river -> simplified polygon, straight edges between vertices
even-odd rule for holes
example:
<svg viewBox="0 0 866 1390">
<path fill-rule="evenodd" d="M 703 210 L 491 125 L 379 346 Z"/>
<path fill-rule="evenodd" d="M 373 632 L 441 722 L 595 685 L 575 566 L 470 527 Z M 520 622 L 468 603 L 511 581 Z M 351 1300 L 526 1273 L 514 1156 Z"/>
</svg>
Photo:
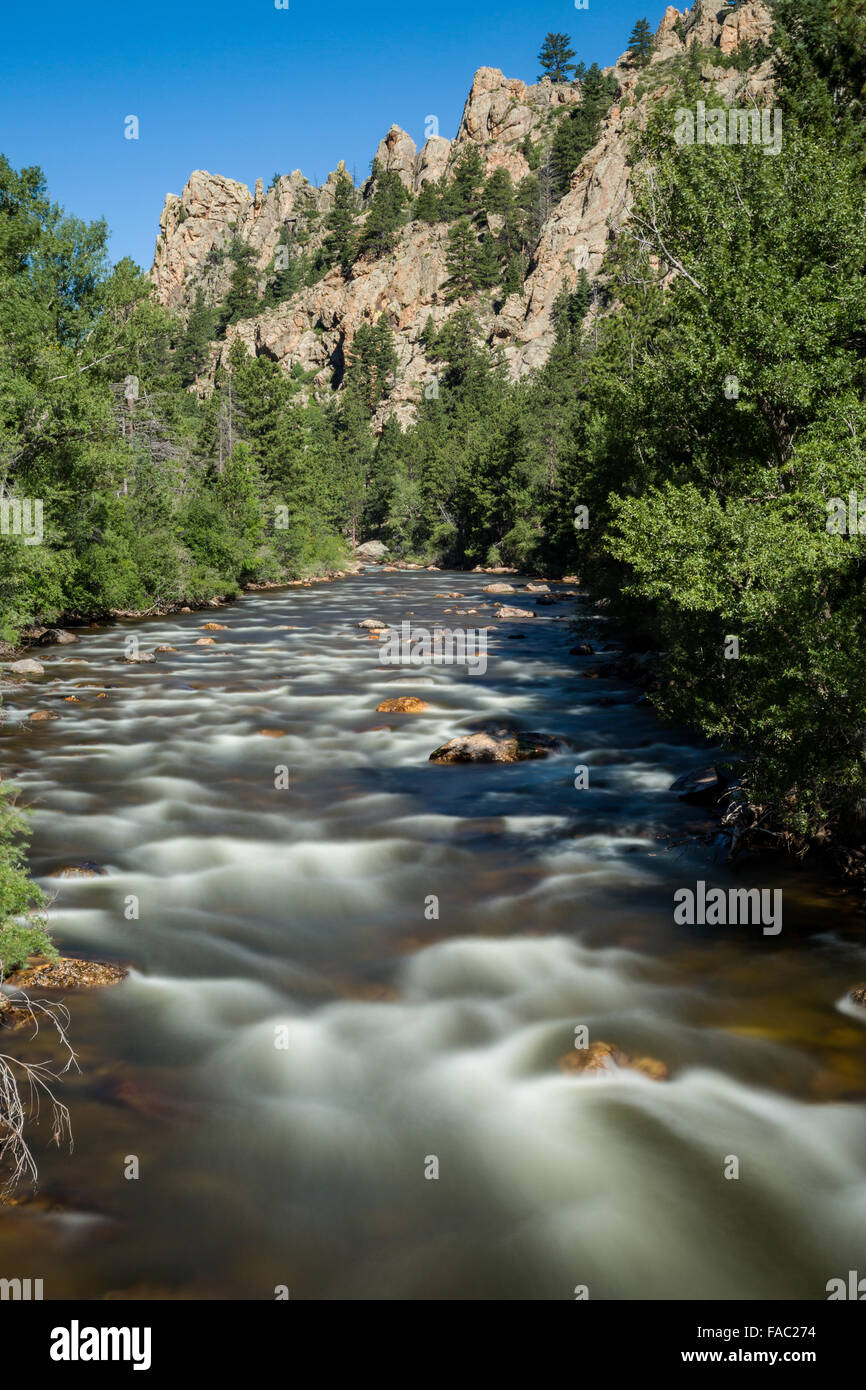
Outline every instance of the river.
<svg viewBox="0 0 866 1390">
<path fill-rule="evenodd" d="M 68 996 L 81 1071 L 62 1085 L 74 1128 L 74 1153 L 47 1147 L 44 1125 L 34 1133 L 42 1183 L 37 1198 L 0 1211 L 0 1276 L 43 1278 L 45 1298 L 215 1298 L 414 1299 L 572 1299 L 580 1285 L 594 1298 L 825 1298 L 826 1281 L 866 1265 L 866 1016 L 842 1001 L 866 973 L 862 914 L 833 886 L 771 860 L 730 870 L 698 836 L 711 822 L 668 791 L 673 779 L 711 756 L 697 737 L 662 725 L 634 688 L 614 679 L 584 679 L 602 658 L 568 655 L 576 639 L 566 614 L 597 647 L 608 639 L 606 619 L 586 601 L 539 608 L 536 619 L 491 630 L 488 670 L 384 668 L 359 619 L 481 625 L 493 619 L 480 574 L 371 572 L 339 582 L 248 596 L 218 611 L 116 623 L 83 631 L 78 645 L 40 652 L 46 679 L 5 691 L 1 764 L 34 809 L 32 870 L 54 896 L 50 925 L 64 953 L 128 963 L 132 971 L 119 987 Z M 783 888 L 784 930 L 675 925 L 673 891 L 697 882 Z M 572 751 L 513 765 L 435 766 L 428 754 L 473 722 L 491 718 L 569 738 Z M 606 1077 L 562 1070 L 580 1026 L 591 1038 L 665 1063 L 667 1081 L 625 1069 Z M 177 647 L 150 665 L 122 664 L 124 640 Z M 430 701 L 421 715 L 377 714 L 380 700 L 405 693 Z M 51 878 L 60 866 L 86 859 L 108 871 L 95 878 Z M 62 714 L 56 722 L 26 722 L 41 707 Z M 574 765 L 589 767 L 590 787 L 575 789 Z"/>
</svg>

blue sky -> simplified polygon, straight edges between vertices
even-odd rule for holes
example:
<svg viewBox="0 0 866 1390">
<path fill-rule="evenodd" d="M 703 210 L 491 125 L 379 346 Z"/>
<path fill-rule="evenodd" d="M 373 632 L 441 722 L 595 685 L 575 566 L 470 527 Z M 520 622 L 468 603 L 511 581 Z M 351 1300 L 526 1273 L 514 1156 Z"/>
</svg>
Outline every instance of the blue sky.
<svg viewBox="0 0 866 1390">
<path fill-rule="evenodd" d="M 39 164 L 45 172 L 52 197 L 81 218 L 106 217 L 112 232 L 110 252 L 149 267 L 165 193 L 179 193 L 195 167 L 248 183 L 299 168 L 314 182 L 322 182 L 341 157 L 363 179 L 380 137 L 396 122 L 422 144 L 426 116 L 437 115 L 442 135 L 454 136 L 474 70 L 487 64 L 529 82 L 538 79 L 537 53 L 547 30 L 567 32 L 581 60 L 608 65 L 620 56 L 635 20 L 646 15 L 655 30 L 665 8 L 661 0 L 589 0 L 587 9 L 575 9 L 574 0 L 531 0 L 527 3 L 478 3 L 474 0 L 364 0 L 360 3 L 289 0 L 289 9 L 277 9 L 271 0 L 145 0 L 135 4 L 87 0 L 83 6 L 46 0 L 37 5 L 9 5 L 4 16 L 4 50 L 0 88 L 0 149 L 15 166 Z M 124 119 L 131 114 L 140 118 L 140 139 L 124 139 Z"/>
</svg>

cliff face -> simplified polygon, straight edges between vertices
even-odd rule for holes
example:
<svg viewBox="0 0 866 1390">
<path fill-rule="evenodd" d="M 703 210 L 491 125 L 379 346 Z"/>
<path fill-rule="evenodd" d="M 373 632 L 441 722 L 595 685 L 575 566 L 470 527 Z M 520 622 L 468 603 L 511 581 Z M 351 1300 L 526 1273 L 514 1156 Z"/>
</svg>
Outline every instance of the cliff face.
<svg viewBox="0 0 866 1390">
<path fill-rule="evenodd" d="M 495 312 L 489 292 L 472 305 L 489 341 L 499 346 L 514 376 L 521 376 L 544 362 L 555 338 L 550 314 L 558 293 L 585 269 L 591 280 L 598 275 L 608 242 L 628 215 L 631 199 L 630 137 L 652 103 L 669 92 L 671 61 L 693 43 L 719 52 L 719 63 L 745 43 L 768 42 L 773 20 L 762 0 L 746 0 L 739 8 L 720 12 L 721 0 L 699 0 L 682 15 L 671 5 L 661 20 L 650 65 L 638 69 L 625 54 L 611 70 L 619 87 L 597 143 L 573 174 L 569 192 L 549 209 L 528 267 L 522 294 L 511 294 Z M 314 386 L 329 389 L 360 325 L 386 313 L 394 334 L 400 373 L 388 407 L 404 420 L 410 417 L 422 383 L 434 375 L 420 340 L 429 317 L 437 328 L 459 307 L 445 302 L 447 225 L 413 221 L 403 228 L 393 252 L 377 261 L 357 260 L 347 280 L 337 269 L 278 305 L 228 327 L 226 342 L 214 346 L 213 363 L 239 338 L 251 353 L 266 354 L 288 371 L 296 364 L 315 373 Z M 184 314 L 200 289 L 209 304 L 224 300 L 231 278 L 231 262 L 221 256 L 236 236 L 251 249 L 262 288 L 284 225 L 294 231 L 309 213 L 326 214 L 332 205 L 338 170 L 318 189 L 297 170 L 264 192 L 260 179 L 253 193 L 242 183 L 196 170 L 181 194 L 166 196 L 151 274 L 160 301 Z M 524 148 L 527 136 L 535 145 L 551 136 L 558 110 L 581 101 L 579 86 L 542 81 L 533 87 L 489 67 L 477 71 L 453 142 L 435 134 L 420 148 L 399 126 L 392 126 L 375 152 L 381 168 L 394 171 L 413 196 L 428 182 L 449 177 L 464 147 L 474 144 L 489 171 L 504 166 L 516 183 L 530 172 Z M 744 72 L 707 59 L 700 76 L 733 103 L 764 99 L 772 79 L 769 61 Z M 369 179 L 357 196 L 362 221 L 373 185 Z M 324 234 L 320 229 L 309 244 L 314 247 Z"/>
</svg>

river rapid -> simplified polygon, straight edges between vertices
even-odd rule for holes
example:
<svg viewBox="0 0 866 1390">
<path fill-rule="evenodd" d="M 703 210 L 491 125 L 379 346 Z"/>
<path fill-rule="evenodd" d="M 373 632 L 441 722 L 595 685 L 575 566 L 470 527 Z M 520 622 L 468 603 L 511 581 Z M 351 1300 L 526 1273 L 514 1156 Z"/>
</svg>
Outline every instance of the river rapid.
<svg viewBox="0 0 866 1390">
<path fill-rule="evenodd" d="M 712 757 L 696 737 L 662 725 L 636 689 L 614 679 L 586 679 L 605 658 L 568 655 L 576 639 L 605 644 L 607 621 L 586 599 L 542 607 L 531 622 L 497 622 L 481 574 L 369 572 L 341 582 L 248 596 L 225 609 L 84 629 L 78 645 L 40 651 L 45 678 L 4 691 L 1 766 L 34 810 L 32 870 L 54 897 L 50 926 L 63 952 L 129 964 L 121 986 L 67 996 L 81 1071 L 62 1085 L 76 1138 L 73 1154 L 48 1147 L 45 1123 L 33 1133 L 42 1182 L 37 1197 L 0 1210 L 0 1276 L 43 1278 L 45 1298 L 273 1298 L 281 1287 L 294 1299 L 571 1299 L 585 1285 L 591 1298 L 826 1298 L 826 1281 L 866 1267 L 866 1013 L 844 1003 L 846 991 L 866 978 L 864 919 L 836 888 L 771 860 L 730 869 L 698 835 L 712 823 L 669 791 L 673 778 Z M 379 646 L 355 625 L 364 618 L 491 627 L 487 670 L 379 667 Z M 697 882 L 783 889 L 784 930 L 675 925 L 672 894 Z M 435 766 L 427 758 L 444 741 L 488 718 L 569 738 L 571 751 L 516 765 Z M 667 1081 L 624 1070 L 601 1077 L 562 1069 L 581 1025 L 590 1037 L 666 1064 Z M 121 663 L 127 637 L 177 647 L 147 666 Z M 431 707 L 419 715 L 377 714 L 378 703 L 396 695 L 420 695 Z M 108 871 L 89 879 L 51 878 L 60 867 L 86 859 Z M 44 1057 L 49 1043 L 14 1034 L 3 1050 Z M 589 789 L 575 789 L 575 764 L 589 767 Z M 56 722 L 28 722 L 38 708 L 61 714 Z"/>
</svg>

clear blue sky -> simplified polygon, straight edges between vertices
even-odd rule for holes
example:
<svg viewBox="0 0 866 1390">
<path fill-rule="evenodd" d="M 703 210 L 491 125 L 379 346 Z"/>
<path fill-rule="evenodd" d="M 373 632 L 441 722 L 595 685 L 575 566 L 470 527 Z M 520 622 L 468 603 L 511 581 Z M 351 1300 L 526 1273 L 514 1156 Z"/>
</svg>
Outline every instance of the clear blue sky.
<svg viewBox="0 0 866 1390">
<path fill-rule="evenodd" d="M 5 6 L 0 94 L 0 149 L 16 167 L 37 163 L 44 169 L 52 197 L 81 218 L 105 217 L 112 231 L 112 258 L 128 255 L 145 268 L 150 266 L 164 195 L 181 191 L 192 169 L 203 168 L 247 183 L 299 168 L 314 182 L 322 182 L 342 157 L 360 179 L 366 176 L 378 141 L 395 121 L 422 144 L 426 116 L 436 114 L 442 135 L 454 136 L 474 71 L 485 64 L 532 83 L 538 76 L 537 53 L 547 30 L 567 32 L 581 60 L 609 65 L 622 53 L 635 20 L 646 15 L 655 30 L 664 10 L 663 0 L 590 0 L 586 9 L 576 9 L 572 0 L 479 1 L 475 0 L 289 0 L 288 10 L 277 9 L 273 0 L 84 0 L 84 4 L 45 0 Z M 140 139 L 124 139 L 124 118 L 139 116 Z"/>
</svg>

